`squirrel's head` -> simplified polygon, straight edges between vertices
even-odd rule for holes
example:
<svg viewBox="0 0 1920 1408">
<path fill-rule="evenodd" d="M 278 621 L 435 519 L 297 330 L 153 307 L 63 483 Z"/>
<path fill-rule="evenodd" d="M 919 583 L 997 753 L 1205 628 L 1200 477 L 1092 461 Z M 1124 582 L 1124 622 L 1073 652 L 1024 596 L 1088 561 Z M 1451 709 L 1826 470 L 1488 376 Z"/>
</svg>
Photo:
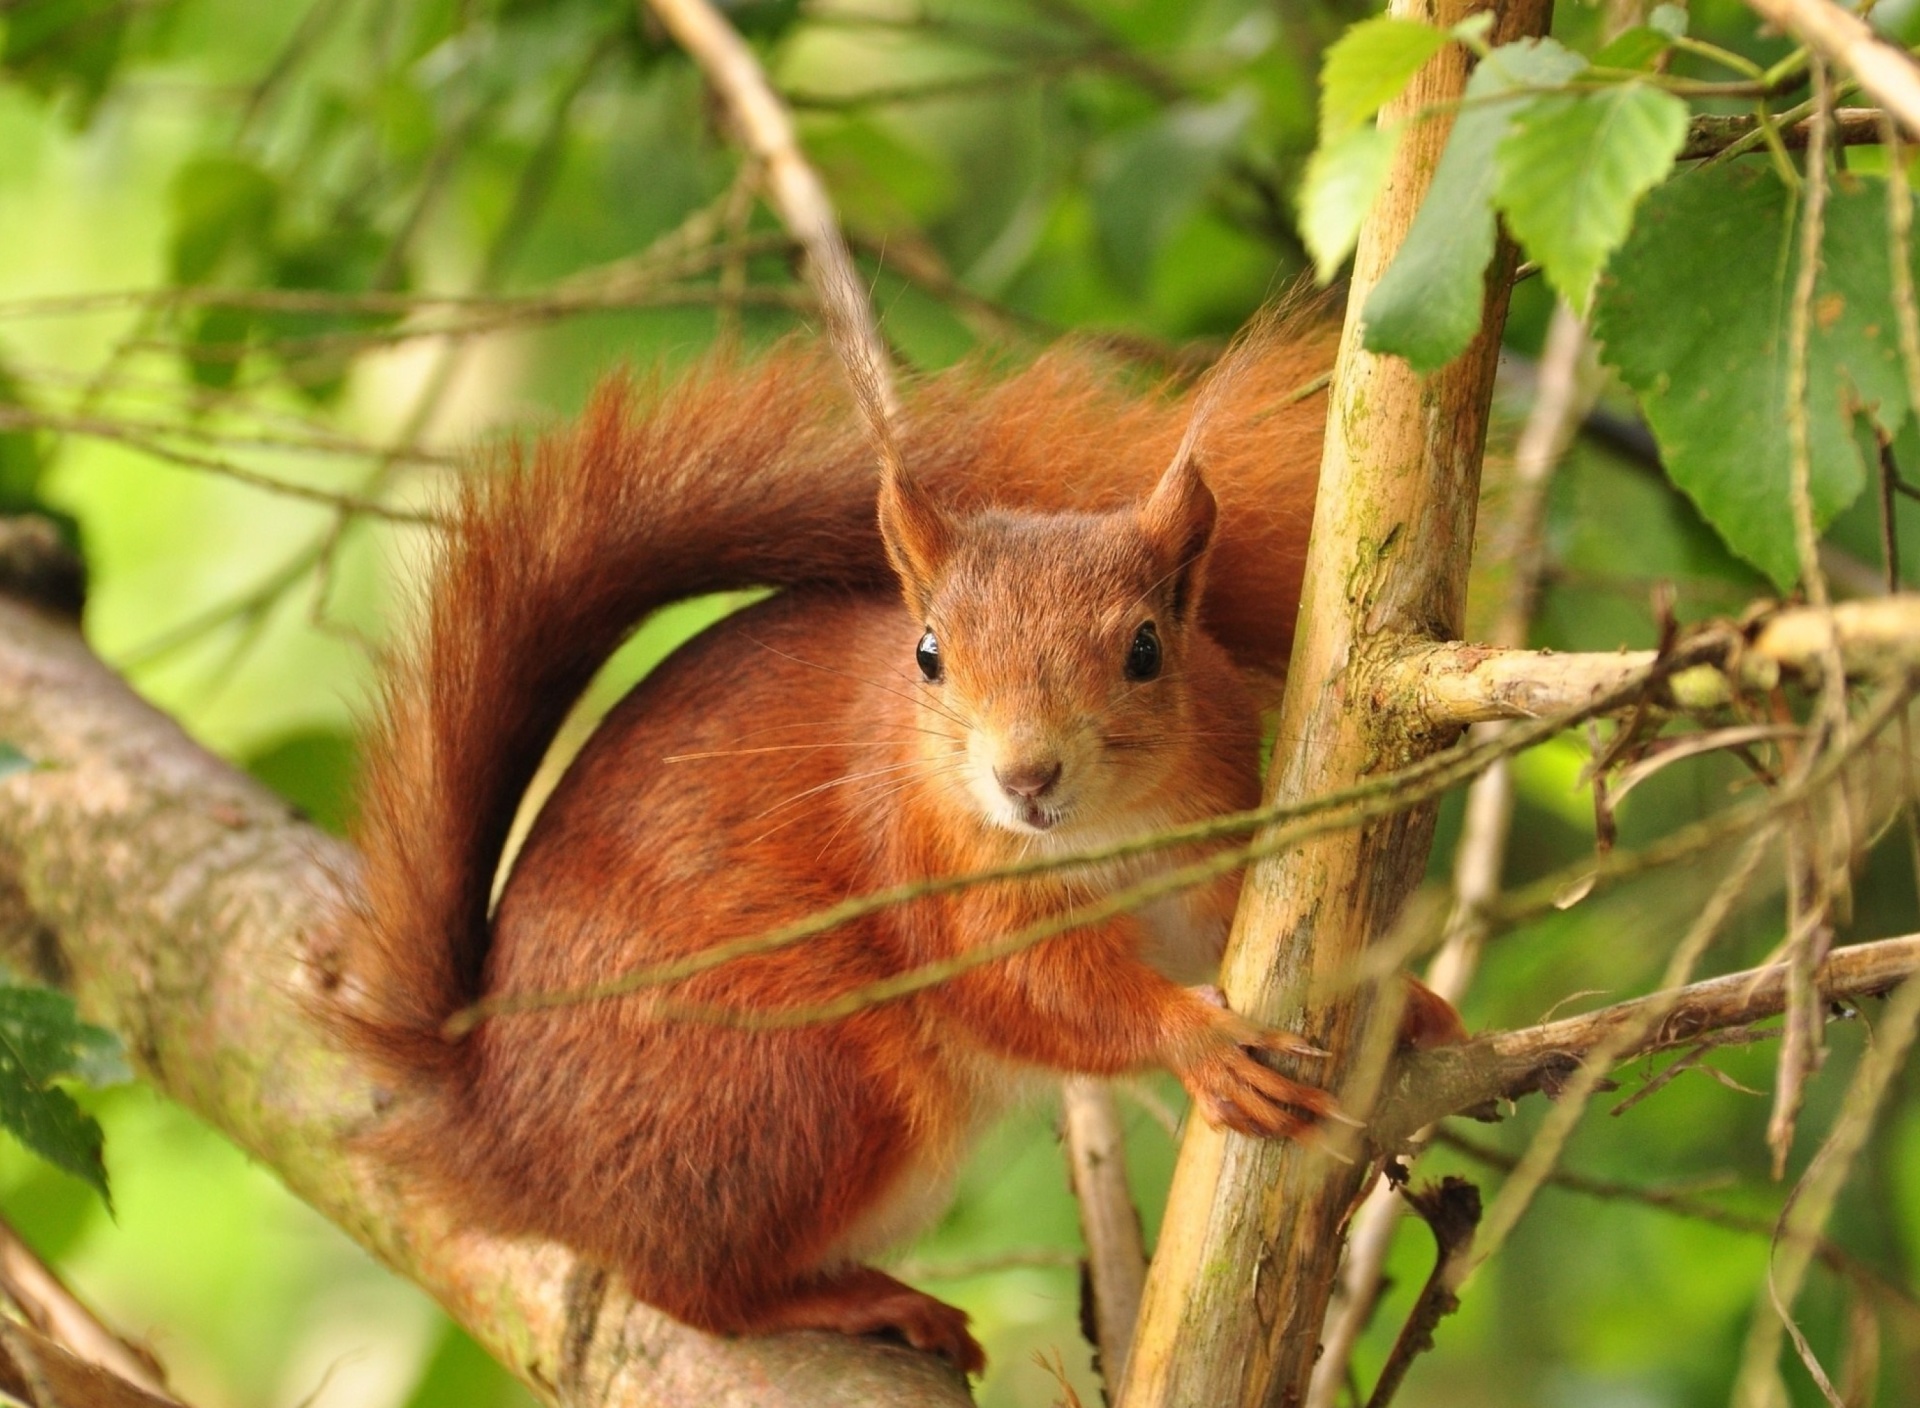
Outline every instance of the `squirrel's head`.
<svg viewBox="0 0 1920 1408">
<path fill-rule="evenodd" d="M 963 516 L 940 507 L 900 475 L 887 475 L 880 498 L 881 532 L 920 634 L 900 644 L 910 658 L 928 753 L 956 761 L 943 771 L 993 825 L 1012 833 L 1084 839 L 1089 831 L 1130 830 L 1150 819 L 1170 786 L 1178 786 L 1201 729 L 1195 652 L 1218 652 L 1200 633 L 1197 610 L 1216 503 L 1191 454 L 1182 453 L 1144 501 L 1108 514 L 1048 514 L 995 509 Z"/>
</svg>

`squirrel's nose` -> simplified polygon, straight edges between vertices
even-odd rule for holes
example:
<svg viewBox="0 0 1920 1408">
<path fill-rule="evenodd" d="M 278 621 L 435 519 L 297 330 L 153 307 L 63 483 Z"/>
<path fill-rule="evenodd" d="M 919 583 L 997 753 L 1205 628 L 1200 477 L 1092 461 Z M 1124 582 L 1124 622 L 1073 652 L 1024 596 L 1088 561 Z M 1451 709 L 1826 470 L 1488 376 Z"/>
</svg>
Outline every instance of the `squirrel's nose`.
<svg viewBox="0 0 1920 1408">
<path fill-rule="evenodd" d="M 994 768 L 994 776 L 1004 790 L 1010 795 L 1018 799 L 1031 801 L 1040 798 L 1056 784 L 1062 774 L 1062 763 L 1057 759 L 1048 758 Z"/>
</svg>

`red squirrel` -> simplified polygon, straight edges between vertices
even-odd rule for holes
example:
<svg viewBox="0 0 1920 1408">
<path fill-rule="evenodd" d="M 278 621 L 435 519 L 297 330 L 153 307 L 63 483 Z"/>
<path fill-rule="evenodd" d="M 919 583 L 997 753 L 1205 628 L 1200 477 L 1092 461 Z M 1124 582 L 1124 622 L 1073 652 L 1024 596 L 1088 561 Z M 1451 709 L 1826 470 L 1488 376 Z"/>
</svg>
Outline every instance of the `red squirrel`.
<svg viewBox="0 0 1920 1408">
<path fill-rule="evenodd" d="M 743 1013 L 746 1025 L 661 1015 L 657 991 L 488 1019 L 457 1042 L 442 1026 L 481 997 L 573 989 L 796 920 L 856 894 L 1101 843 L 1257 804 L 1258 715 L 1250 681 L 1270 685 L 1285 668 L 1318 467 L 1329 337 L 1299 330 L 1250 354 L 1206 425 L 1204 474 L 1183 433 L 1191 403 L 1126 397 L 1059 353 L 997 385 L 963 373 L 933 379 L 908 400 L 900 436 L 909 476 L 875 481 L 872 459 L 830 364 L 792 351 L 650 395 L 644 412 L 622 383 L 601 388 L 577 427 L 545 440 L 525 462 L 464 489 L 415 642 L 394 660 L 366 750 L 359 833 L 365 898 L 348 924 L 346 1032 L 399 1096 L 374 1139 L 471 1226 L 555 1239 L 624 1277 L 637 1297 L 708 1332 L 890 1332 L 973 1373 L 985 1362 L 961 1312 L 865 1263 L 939 1214 L 972 1138 L 1035 1073 L 1172 1069 L 1208 1121 L 1255 1136 L 1299 1136 L 1332 1106 L 1254 1055 L 1311 1049 L 1231 1013 L 1207 990 L 1239 885 L 1237 875 L 1043 942 L 937 985 L 827 1023 L 753 1027 L 751 1015 L 807 1007 L 997 938 L 1202 850 L 966 888 L 876 912 L 799 944 L 726 963 L 667 989 L 670 998 Z M 517 804 L 566 714 L 598 667 L 649 610 L 690 595 L 755 584 L 786 589 L 708 630 L 668 659 L 607 715 L 539 813 L 490 914 L 488 901 Z"/>
</svg>

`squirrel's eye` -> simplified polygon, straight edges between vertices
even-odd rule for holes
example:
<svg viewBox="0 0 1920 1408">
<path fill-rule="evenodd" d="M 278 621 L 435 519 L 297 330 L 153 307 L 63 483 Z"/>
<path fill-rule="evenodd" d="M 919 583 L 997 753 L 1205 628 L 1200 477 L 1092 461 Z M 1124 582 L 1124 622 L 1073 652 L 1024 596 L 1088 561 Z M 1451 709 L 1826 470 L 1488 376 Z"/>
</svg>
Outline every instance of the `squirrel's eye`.
<svg viewBox="0 0 1920 1408">
<path fill-rule="evenodd" d="M 930 682 L 938 682 L 942 677 L 943 671 L 939 645 L 936 637 L 932 631 L 928 629 L 919 642 L 915 652 L 915 659 L 925 679 Z"/>
<path fill-rule="evenodd" d="M 1125 666 L 1126 677 L 1132 680 L 1141 681 L 1153 679 L 1160 673 L 1162 660 L 1160 640 L 1155 625 L 1149 620 L 1138 628 L 1131 644 Z"/>
</svg>

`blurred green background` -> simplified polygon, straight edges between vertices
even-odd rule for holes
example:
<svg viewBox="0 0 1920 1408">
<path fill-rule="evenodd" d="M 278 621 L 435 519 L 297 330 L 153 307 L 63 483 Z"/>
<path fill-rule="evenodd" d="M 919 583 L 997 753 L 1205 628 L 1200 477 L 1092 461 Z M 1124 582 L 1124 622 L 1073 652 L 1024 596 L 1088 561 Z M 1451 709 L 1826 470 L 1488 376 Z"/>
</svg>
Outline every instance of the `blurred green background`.
<svg viewBox="0 0 1920 1408">
<path fill-rule="evenodd" d="M 0 510 L 53 510 L 78 538 L 93 575 L 86 627 L 95 646 L 198 737 L 339 829 L 349 813 L 353 722 L 370 680 L 369 649 L 407 609 L 422 563 L 422 530 L 261 490 L 232 470 L 419 507 L 496 440 L 564 418 L 610 366 L 682 366 L 725 339 L 750 347 L 811 327 L 778 226 L 732 190 L 740 165 L 698 76 L 631 4 L 594 0 L 10 0 L 0 6 L 0 412 Z M 802 138 L 838 199 L 889 338 L 907 365 L 931 369 L 972 354 L 1014 360 L 1071 331 L 1143 385 L 1202 358 L 1307 265 L 1294 226 L 1295 186 L 1313 142 L 1317 56 L 1366 6 L 1314 0 L 812 0 L 735 7 L 800 116 Z M 10 1145 L 0 1149 L 0 1209 L 116 1324 L 151 1341 L 187 1399 L 206 1408 L 480 1408 L 529 1400 L 414 1290 L 394 1280 L 217 1136 L 143 1086 L 86 1097 L 104 1124 L 118 1215 Z M 1636 1205 L 1550 1189 L 1409 1381 L 1405 1404 L 1634 1408 L 1722 1403 L 1766 1265 L 1767 1239 Z M 1014 1118 L 981 1150 L 945 1223 L 907 1254 L 926 1285 L 969 1309 L 994 1361 L 979 1398 L 995 1408 L 1053 1403 L 1060 1389 L 1034 1356 L 1058 1357 L 1089 1404 L 1098 1400 L 1077 1323 L 1077 1230 L 1050 1108 Z M 1549 578 L 1534 643 L 1578 650 L 1654 643 L 1653 583 L 1673 582 L 1683 619 L 1736 610 L 1764 588 L 1655 473 L 1583 440 L 1552 489 Z M 1640 991 L 1699 902 L 1699 876 L 1666 877 L 1586 903 L 1495 944 L 1466 1012 L 1474 1027 L 1527 1024 L 1573 994 Z M 1692 1073 L 1618 1118 L 1593 1113 L 1565 1157 L 1579 1173 L 1697 1195 L 1766 1222 L 1784 1195 L 1766 1176 L 1764 1100 Z M 1884 1278 L 1882 1405 L 1920 1403 L 1920 1108 L 1907 1078 L 1840 1209 L 1836 1238 Z M 1588 745 L 1570 738 L 1522 759 L 1511 871 L 1524 880 L 1592 848 L 1592 805 L 1576 784 Z M 1624 806 L 1622 843 L 1630 845 L 1725 803 L 1737 773 L 1708 762 L 1665 771 Z M 1127 1110 L 1136 1185 L 1152 1235 L 1175 1146 L 1155 1109 L 1179 1108 L 1178 1088 L 1156 1079 Z M 1914 878 L 1897 835 L 1862 876 L 1850 938 L 1916 929 Z M 1395 1244 L 1391 1288 L 1358 1359 L 1368 1383 L 1432 1257 L 1426 1232 L 1410 1225 Z M 1867 1024 L 1843 1023 L 1810 1098 L 1794 1173 L 1825 1128 Z M 598 690 L 602 700 L 720 608 L 704 604 L 648 628 Z M 1851 1293 L 1817 1272 L 1802 1317 L 1816 1349 L 1838 1362 Z M 1730 0 L 1696 6 L 1693 30 L 1766 61 L 1781 53 Z M 1716 956 L 1728 968 L 1760 959 L 1780 932 L 1776 906 L 1759 906 Z M 1522 358 L 1536 350 L 1551 306 L 1537 280 L 1519 287 L 1509 341 Z M 147 296 L 188 284 L 240 293 L 362 295 L 323 307 L 286 297 L 212 303 Z M 1720 1052 L 1712 1063 L 1744 1086 L 1767 1089 L 1774 1053 L 1765 1045 Z M 1829 535 L 1839 549 L 1877 564 L 1877 517 L 1864 503 Z M 1537 1099 L 1477 1140 L 1517 1151 L 1541 1115 Z M 1568 3 L 1557 32 L 1591 51 L 1600 15 Z M 1464 1171 L 1491 1189 L 1500 1174 L 1443 1148 L 1419 1172 Z M 1486 561 L 1473 600 L 1483 623 L 1502 567 Z M 1502 424 L 1483 522 L 1500 519 Z M 1881 22 L 1912 30 L 1916 5 L 1888 0 Z M 1459 805 L 1452 801 L 1434 866 L 1443 875 Z M 697 254 L 732 232 L 733 266 Z M 480 301 L 410 306 L 422 292 Z M 1796 1402 L 1820 1401 L 1795 1369 Z"/>
</svg>

